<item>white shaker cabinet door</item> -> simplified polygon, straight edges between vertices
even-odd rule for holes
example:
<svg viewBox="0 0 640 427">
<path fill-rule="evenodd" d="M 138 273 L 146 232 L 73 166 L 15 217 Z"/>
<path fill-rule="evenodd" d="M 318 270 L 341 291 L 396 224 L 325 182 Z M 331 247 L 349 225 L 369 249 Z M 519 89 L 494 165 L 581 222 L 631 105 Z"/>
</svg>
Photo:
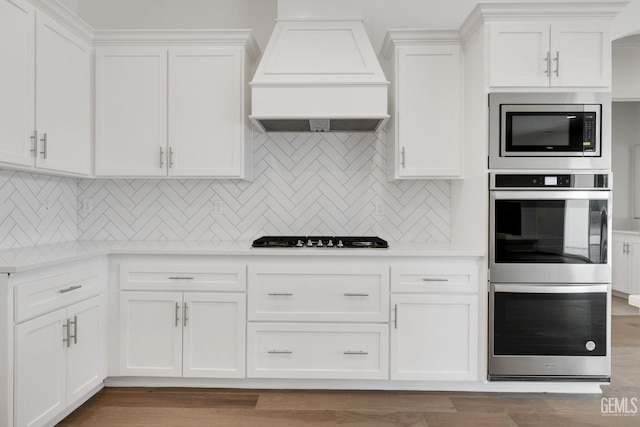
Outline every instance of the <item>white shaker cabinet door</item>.
<svg viewBox="0 0 640 427">
<path fill-rule="evenodd" d="M 15 365 L 15 426 L 39 427 L 44 425 L 66 407 L 66 344 L 62 342 L 66 335 L 66 310 L 62 309 L 54 312 L 17 325 L 15 329 L 16 356 Z"/>
<path fill-rule="evenodd" d="M 32 138 L 35 127 L 34 119 L 35 115 L 34 80 L 34 56 L 35 42 L 34 38 L 35 8 L 25 0 L 0 0 L 0 58 L 2 58 L 0 86 L 0 162 L 28 166 L 33 166 L 34 162 L 34 142 Z"/>
<path fill-rule="evenodd" d="M 183 372 L 183 377 L 238 378 L 245 378 L 245 294 L 201 293 L 184 293 L 183 318 L 184 335 Z"/>
<path fill-rule="evenodd" d="M 432 380 L 437 381 L 468 380 L 473 381 L 477 380 L 478 334 L 477 328 L 478 320 L 478 295 L 417 295 L 392 295 L 391 356 L 391 379 L 402 380 Z"/>
<path fill-rule="evenodd" d="M 120 349 L 121 353 L 120 374 L 124 376 L 147 376 L 180 377 L 182 373 L 182 293 L 176 292 L 121 292 L 120 309 Z"/>
<path fill-rule="evenodd" d="M 619 238 L 614 233 L 612 244 L 612 290 L 625 293 L 629 293 L 630 267 L 630 254 L 627 253 L 630 248 L 628 241 L 623 238 Z"/>
<path fill-rule="evenodd" d="M 169 49 L 169 158 L 169 176 L 208 176 L 241 178 L 243 162 L 243 71 L 242 62 L 244 49 L 240 47 L 185 47 Z"/>
<path fill-rule="evenodd" d="M 70 333 L 72 340 L 67 351 L 67 403 L 71 404 L 86 394 L 101 383 L 104 377 L 102 370 L 102 339 L 101 310 L 100 297 L 95 297 L 69 307 L 67 311 L 67 317 L 72 321 Z"/>
<path fill-rule="evenodd" d="M 549 87 L 549 73 L 551 69 L 549 48 L 550 42 L 549 24 L 545 22 L 526 22 L 504 23 L 490 23 L 489 48 L 490 86 L 539 87 Z"/>
<path fill-rule="evenodd" d="M 100 47 L 96 49 L 96 117 L 95 172 L 96 176 L 165 176 L 167 172 L 167 130 L 167 49 L 160 47 Z"/>
<path fill-rule="evenodd" d="M 42 13 L 37 13 L 36 20 L 36 126 L 38 132 L 38 149 L 36 166 L 44 169 L 88 175 L 91 171 L 91 46 L 70 31 Z"/>
<path fill-rule="evenodd" d="M 551 24 L 551 86 L 562 86 L 607 87 L 611 85 L 611 66 L 612 62 L 611 53 L 610 22 L 563 22 Z"/>
</svg>

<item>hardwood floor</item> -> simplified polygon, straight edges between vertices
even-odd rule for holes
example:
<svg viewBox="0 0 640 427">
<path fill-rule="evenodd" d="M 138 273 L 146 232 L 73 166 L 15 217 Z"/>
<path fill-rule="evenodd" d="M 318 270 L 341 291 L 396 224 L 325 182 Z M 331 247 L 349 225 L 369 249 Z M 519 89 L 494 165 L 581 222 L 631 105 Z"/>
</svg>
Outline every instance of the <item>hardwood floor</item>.
<svg viewBox="0 0 640 427">
<path fill-rule="evenodd" d="M 640 426 L 640 325 L 640 315 L 613 316 L 612 327 L 613 369 L 611 386 L 603 387 L 603 395 L 420 392 L 334 391 L 294 391 L 146 388 L 110 388 L 102 391 L 60 423 L 57 427 L 139 427 L 143 426 L 174 427 L 211 427 L 215 426 L 244 427 L 289 427 L 293 426 L 328 427 L 364 427 L 485 426 L 489 427 L 512 426 L 563 426 Z M 635 398 L 639 413 L 625 416 L 602 414 L 602 397 L 611 397 L 612 403 Z"/>
</svg>

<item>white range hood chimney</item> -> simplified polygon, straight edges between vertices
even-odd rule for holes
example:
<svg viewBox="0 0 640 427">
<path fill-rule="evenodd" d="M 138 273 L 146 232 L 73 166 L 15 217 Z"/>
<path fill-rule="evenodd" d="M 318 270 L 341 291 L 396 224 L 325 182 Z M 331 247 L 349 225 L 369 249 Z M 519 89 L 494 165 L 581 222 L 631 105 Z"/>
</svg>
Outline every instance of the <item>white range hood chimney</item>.
<svg viewBox="0 0 640 427">
<path fill-rule="evenodd" d="M 339 131 L 344 132 L 375 131 L 388 119 L 387 108 L 387 81 L 367 36 L 362 21 L 362 0 L 278 0 L 278 18 L 273 32 L 251 83 L 252 111 L 250 118 L 262 131 L 277 132 Z"/>
</svg>

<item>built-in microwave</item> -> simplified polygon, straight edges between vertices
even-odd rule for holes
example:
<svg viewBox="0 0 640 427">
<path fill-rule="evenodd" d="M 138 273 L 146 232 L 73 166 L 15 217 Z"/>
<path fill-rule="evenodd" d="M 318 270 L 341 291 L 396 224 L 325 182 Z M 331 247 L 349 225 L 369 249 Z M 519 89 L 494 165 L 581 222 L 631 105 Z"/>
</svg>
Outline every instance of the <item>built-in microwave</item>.
<svg viewBox="0 0 640 427">
<path fill-rule="evenodd" d="M 489 168 L 494 169 L 600 169 L 610 169 L 610 113 L 611 97 L 605 93 L 493 93 L 489 95 L 490 119 L 490 145 Z"/>
</svg>

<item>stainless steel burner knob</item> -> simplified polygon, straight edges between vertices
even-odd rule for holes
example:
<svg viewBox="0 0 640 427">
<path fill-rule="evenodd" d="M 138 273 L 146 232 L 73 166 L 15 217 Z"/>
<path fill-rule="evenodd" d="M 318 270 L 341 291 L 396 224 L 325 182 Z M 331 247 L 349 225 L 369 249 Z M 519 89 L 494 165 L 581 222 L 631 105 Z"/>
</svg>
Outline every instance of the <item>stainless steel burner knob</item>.
<svg viewBox="0 0 640 427">
<path fill-rule="evenodd" d="M 317 247 L 322 247 L 324 246 L 322 240 L 319 240 L 317 244 Z"/>
<path fill-rule="evenodd" d="M 302 240 L 298 240 L 296 244 L 297 247 L 303 247 L 304 245 L 303 241 Z"/>
<path fill-rule="evenodd" d="M 312 247 L 313 245 L 313 241 L 312 243 L 311 239 L 308 240 L 306 245 L 309 247 Z"/>
<path fill-rule="evenodd" d="M 342 247 L 344 246 L 342 240 L 338 240 L 337 247 Z"/>
<path fill-rule="evenodd" d="M 328 247 L 332 247 L 334 246 L 333 242 L 334 241 L 330 239 L 327 244 Z"/>
</svg>

